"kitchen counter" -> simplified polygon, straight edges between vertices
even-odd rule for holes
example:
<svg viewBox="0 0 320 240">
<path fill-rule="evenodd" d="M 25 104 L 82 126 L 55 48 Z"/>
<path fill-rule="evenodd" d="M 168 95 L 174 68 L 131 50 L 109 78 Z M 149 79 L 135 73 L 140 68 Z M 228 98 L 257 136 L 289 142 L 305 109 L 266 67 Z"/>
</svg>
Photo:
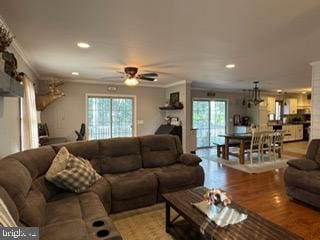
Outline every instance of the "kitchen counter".
<svg viewBox="0 0 320 240">
<path fill-rule="evenodd" d="M 272 127 L 273 126 L 278 126 L 293 125 L 298 125 L 311 124 L 311 122 L 309 121 L 303 121 L 305 122 L 301 122 L 289 123 L 275 124 L 269 124 L 267 125 Z"/>
</svg>

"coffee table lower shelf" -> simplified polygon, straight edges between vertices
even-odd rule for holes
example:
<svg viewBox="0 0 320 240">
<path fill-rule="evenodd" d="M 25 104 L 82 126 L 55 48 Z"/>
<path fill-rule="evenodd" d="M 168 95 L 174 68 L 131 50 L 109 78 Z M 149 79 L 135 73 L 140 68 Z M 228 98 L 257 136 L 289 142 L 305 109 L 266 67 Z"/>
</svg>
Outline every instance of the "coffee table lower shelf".
<svg viewBox="0 0 320 240">
<path fill-rule="evenodd" d="M 193 226 L 185 220 L 183 219 L 184 220 L 180 220 L 174 223 L 168 228 L 167 229 L 167 233 L 169 233 L 174 239 L 179 240 L 197 240 L 206 239 L 199 231 L 196 227 Z"/>
</svg>

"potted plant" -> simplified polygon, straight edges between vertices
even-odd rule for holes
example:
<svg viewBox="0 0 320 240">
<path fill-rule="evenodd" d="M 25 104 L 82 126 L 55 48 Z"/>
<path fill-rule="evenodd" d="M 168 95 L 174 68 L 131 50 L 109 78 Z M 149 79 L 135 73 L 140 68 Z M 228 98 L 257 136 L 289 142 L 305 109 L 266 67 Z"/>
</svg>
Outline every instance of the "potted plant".
<svg viewBox="0 0 320 240">
<path fill-rule="evenodd" d="M 8 52 L 7 49 L 11 44 L 13 40 L 14 37 L 11 34 L 5 27 L 6 26 L 2 25 L 0 27 L 0 51 L 2 54 L 2 58 L 4 61 L 5 62 L 1 61 L 0 66 L 3 70 L 3 65 L 4 67 L 4 71 L 9 75 L 14 78 L 18 77 L 17 76 L 17 61 L 13 53 Z"/>
</svg>

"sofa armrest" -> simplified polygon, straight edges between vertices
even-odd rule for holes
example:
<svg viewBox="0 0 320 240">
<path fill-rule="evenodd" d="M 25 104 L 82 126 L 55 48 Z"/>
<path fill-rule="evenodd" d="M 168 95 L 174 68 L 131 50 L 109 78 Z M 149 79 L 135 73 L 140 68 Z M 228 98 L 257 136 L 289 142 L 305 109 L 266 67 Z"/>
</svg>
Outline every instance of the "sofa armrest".
<svg viewBox="0 0 320 240">
<path fill-rule="evenodd" d="M 201 158 L 194 154 L 186 153 L 183 154 L 182 153 L 178 159 L 178 162 L 180 162 L 186 165 L 193 166 L 197 166 L 202 161 Z"/>
<path fill-rule="evenodd" d="M 295 168 L 299 170 L 310 171 L 320 169 L 320 167 L 315 161 L 306 159 L 292 159 L 294 160 L 289 160 L 287 163 L 289 166 Z"/>
</svg>

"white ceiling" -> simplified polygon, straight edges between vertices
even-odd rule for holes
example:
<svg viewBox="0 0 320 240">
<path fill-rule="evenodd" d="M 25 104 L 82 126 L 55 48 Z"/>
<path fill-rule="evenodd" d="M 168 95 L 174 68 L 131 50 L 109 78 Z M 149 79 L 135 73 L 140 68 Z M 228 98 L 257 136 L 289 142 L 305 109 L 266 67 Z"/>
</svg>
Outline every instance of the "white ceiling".
<svg viewBox="0 0 320 240">
<path fill-rule="evenodd" d="M 241 89 L 252 88 L 252 80 L 259 80 L 265 90 L 307 88 L 311 86 L 311 69 L 309 63 L 320 59 L 320 0 L 235 0 L 231 1 L 219 0 L 87 0 L 0 0 L 0 13 L 9 27 L 14 33 L 26 56 L 42 78 L 55 77 L 104 81 L 104 76 L 111 80 L 113 76 L 117 76 L 116 70 L 121 70 L 126 65 L 134 65 L 141 69 L 161 72 L 157 85 L 173 83 L 182 80 L 189 80 L 199 87 Z M 87 50 L 79 49 L 75 44 L 80 41 L 88 41 L 93 47 Z M 235 63 L 237 67 L 231 70 L 224 68 L 227 63 Z M 80 72 L 80 76 L 73 78 L 70 73 L 74 71 Z M 114 78 L 118 83 L 121 79 Z"/>
</svg>

